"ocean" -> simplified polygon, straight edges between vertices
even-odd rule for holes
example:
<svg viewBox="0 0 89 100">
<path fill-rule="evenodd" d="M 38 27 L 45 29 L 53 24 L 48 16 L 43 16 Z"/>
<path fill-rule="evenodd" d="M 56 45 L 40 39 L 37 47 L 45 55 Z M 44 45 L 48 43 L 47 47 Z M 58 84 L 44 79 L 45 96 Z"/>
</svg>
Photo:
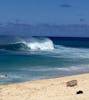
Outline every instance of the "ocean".
<svg viewBox="0 0 89 100">
<path fill-rule="evenodd" d="M 45 79 L 59 77 L 71 75 L 83 73 L 88 73 L 89 71 L 89 39 L 87 38 L 78 38 L 70 37 L 72 38 L 66 37 L 30 37 L 12 36 L 0 36 L 0 84 L 8 84 L 20 82 L 30 81 L 32 80 Z M 5 75 L 7 76 L 5 77 L 1 77 Z"/>
</svg>

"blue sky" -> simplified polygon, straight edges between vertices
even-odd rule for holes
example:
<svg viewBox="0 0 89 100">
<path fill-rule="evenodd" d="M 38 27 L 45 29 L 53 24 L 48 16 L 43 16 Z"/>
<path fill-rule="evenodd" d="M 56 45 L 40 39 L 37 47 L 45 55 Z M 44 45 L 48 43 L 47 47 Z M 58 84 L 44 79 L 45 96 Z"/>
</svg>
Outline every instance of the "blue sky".
<svg viewBox="0 0 89 100">
<path fill-rule="evenodd" d="M 89 24 L 89 0 L 0 0 L 0 22 L 6 22 L 11 21 L 18 20 L 25 23 L 36 24 L 40 23 L 57 24 L 73 24 L 77 23 L 80 24 L 82 23 Z"/>
</svg>

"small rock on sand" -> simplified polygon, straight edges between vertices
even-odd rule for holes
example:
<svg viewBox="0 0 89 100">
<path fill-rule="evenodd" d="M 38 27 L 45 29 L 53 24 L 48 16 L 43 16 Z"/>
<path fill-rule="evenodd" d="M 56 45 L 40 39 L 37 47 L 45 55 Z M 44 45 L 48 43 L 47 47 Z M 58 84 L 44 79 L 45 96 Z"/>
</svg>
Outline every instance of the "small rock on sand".
<svg viewBox="0 0 89 100">
<path fill-rule="evenodd" d="M 67 88 L 68 87 L 72 87 L 77 85 L 77 80 L 72 80 L 67 82 L 66 83 Z"/>
<path fill-rule="evenodd" d="M 75 93 L 77 94 L 83 94 L 83 92 L 84 91 L 80 90 Z"/>
</svg>

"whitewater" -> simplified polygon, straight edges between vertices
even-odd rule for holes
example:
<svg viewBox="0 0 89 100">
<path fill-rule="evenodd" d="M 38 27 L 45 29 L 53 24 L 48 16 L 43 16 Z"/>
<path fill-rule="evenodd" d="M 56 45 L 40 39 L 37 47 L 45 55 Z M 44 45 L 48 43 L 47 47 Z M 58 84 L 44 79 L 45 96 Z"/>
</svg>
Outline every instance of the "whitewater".
<svg viewBox="0 0 89 100">
<path fill-rule="evenodd" d="M 50 37 L 30 37 L 6 36 L 0 36 L 0 75 L 6 74 L 8 76 L 7 78 L 3 78 L 0 80 L 0 84 L 8 84 L 18 82 L 34 80 L 39 79 L 51 78 L 55 77 L 59 77 L 63 76 L 76 74 L 89 72 L 89 41 L 88 39 L 74 38 L 68 38 Z"/>
</svg>

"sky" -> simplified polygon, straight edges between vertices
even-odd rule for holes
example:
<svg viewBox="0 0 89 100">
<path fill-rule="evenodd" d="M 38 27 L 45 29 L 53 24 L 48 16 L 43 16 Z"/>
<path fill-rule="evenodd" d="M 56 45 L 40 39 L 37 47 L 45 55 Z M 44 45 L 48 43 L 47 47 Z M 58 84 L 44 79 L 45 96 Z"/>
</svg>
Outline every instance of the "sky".
<svg viewBox="0 0 89 100">
<path fill-rule="evenodd" d="M 89 0 L 0 0 L 0 22 L 6 22 L 15 21 L 27 23 L 32 24 L 46 23 L 51 24 L 89 24 Z"/>
</svg>

